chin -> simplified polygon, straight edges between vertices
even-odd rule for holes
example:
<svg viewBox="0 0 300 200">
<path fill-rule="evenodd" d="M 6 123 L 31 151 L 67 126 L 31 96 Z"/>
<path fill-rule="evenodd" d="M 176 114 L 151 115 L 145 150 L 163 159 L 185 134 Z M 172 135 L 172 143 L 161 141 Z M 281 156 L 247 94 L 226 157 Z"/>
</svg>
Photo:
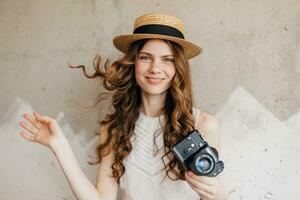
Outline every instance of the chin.
<svg viewBox="0 0 300 200">
<path fill-rule="evenodd" d="M 142 89 L 146 94 L 153 95 L 161 95 L 167 92 L 167 89 L 152 88 L 142 88 Z"/>
</svg>

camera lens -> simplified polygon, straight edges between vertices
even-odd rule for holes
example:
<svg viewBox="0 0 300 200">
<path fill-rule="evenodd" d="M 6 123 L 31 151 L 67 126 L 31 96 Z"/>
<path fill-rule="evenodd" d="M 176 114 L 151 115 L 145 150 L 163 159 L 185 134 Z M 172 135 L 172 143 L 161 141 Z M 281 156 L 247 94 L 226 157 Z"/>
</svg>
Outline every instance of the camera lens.
<svg viewBox="0 0 300 200">
<path fill-rule="evenodd" d="M 195 159 L 194 164 L 196 170 L 200 175 L 204 175 L 210 173 L 212 169 L 213 171 L 214 166 L 214 162 L 212 158 L 210 158 L 212 157 L 206 154 L 202 155 L 200 155 Z"/>
</svg>

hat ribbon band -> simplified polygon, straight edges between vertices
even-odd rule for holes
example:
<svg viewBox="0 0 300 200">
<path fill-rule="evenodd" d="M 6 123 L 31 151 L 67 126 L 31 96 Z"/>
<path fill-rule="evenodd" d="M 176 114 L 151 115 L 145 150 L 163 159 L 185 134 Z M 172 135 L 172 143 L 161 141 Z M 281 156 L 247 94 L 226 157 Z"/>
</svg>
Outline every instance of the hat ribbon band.
<svg viewBox="0 0 300 200">
<path fill-rule="evenodd" d="M 177 29 L 170 26 L 163 25 L 157 24 L 150 24 L 148 25 L 144 25 L 139 27 L 135 29 L 133 33 L 136 34 L 157 34 L 164 35 L 181 38 L 184 39 L 184 35 L 178 30 Z"/>
</svg>

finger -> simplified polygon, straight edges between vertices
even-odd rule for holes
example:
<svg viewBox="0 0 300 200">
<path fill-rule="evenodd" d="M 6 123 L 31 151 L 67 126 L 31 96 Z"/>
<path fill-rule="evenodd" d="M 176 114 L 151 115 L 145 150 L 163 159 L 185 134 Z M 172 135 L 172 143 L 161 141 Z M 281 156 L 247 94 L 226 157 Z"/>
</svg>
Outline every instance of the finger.
<svg viewBox="0 0 300 200">
<path fill-rule="evenodd" d="M 33 114 L 35 118 L 36 121 L 42 125 L 44 124 L 42 123 L 46 123 L 41 119 L 41 114 L 37 112 L 33 112 Z"/>
<path fill-rule="evenodd" d="M 37 121 L 39 115 L 40 117 L 41 115 L 41 114 L 37 112 L 33 112 L 33 114 Z"/>
<path fill-rule="evenodd" d="M 39 120 L 41 122 L 46 123 L 50 123 L 52 120 L 53 119 L 46 116 L 41 116 L 40 114 L 36 113 L 35 115 L 38 121 Z"/>
<path fill-rule="evenodd" d="M 190 170 L 187 174 L 193 179 L 194 179 L 207 185 L 212 185 L 215 181 L 215 177 L 212 177 L 200 176 L 191 171 Z"/>
<path fill-rule="evenodd" d="M 187 172 L 185 179 L 186 177 L 187 182 L 195 187 L 203 190 L 209 193 L 212 193 L 212 189 L 211 186 L 201 182 L 200 181 L 195 179 L 188 175 L 188 174 Z"/>
<path fill-rule="evenodd" d="M 37 112 L 33 112 L 33 116 L 34 115 L 36 120 L 42 123 L 44 123 L 44 122 L 41 118 L 41 114 L 40 114 Z"/>
<path fill-rule="evenodd" d="M 20 133 L 22 136 L 23 137 L 29 141 L 34 142 L 35 142 L 35 135 L 31 135 L 23 131 L 20 132 Z"/>
<path fill-rule="evenodd" d="M 36 134 L 38 131 L 38 129 L 29 125 L 26 123 L 22 121 L 18 123 L 20 124 L 19 125 L 33 134 Z"/>
<path fill-rule="evenodd" d="M 189 183 L 190 187 L 200 195 L 201 199 L 202 200 L 207 200 L 212 199 L 212 195 L 207 192 L 206 191 L 196 187 L 196 186 L 193 185 Z"/>
<path fill-rule="evenodd" d="M 32 122 L 30 123 L 38 129 L 41 128 L 42 124 L 34 118 L 31 116 L 25 113 L 23 116 L 23 117 L 29 121 L 30 122 Z"/>
</svg>

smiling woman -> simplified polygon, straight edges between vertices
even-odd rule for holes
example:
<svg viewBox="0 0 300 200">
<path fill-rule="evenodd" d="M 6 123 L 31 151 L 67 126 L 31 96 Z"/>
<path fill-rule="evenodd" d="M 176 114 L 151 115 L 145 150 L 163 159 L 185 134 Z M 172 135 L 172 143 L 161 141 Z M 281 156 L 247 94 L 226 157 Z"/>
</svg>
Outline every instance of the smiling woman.
<svg viewBox="0 0 300 200">
<path fill-rule="evenodd" d="M 147 42 L 139 53 L 136 60 L 135 69 L 135 78 L 138 84 L 141 88 L 142 96 L 159 95 L 161 96 L 158 98 L 165 98 L 167 90 L 170 86 L 173 79 L 176 71 L 174 62 L 172 57 L 164 55 L 172 55 L 172 46 L 166 42 L 157 39 L 153 39 L 148 41 Z M 161 110 L 161 108 L 157 108 L 157 110 Z"/>
<path fill-rule="evenodd" d="M 227 194 L 217 177 L 202 177 L 191 172 L 187 174 L 185 169 L 170 150 L 174 145 L 193 130 L 197 128 L 203 133 L 205 138 L 219 150 L 219 134 L 218 123 L 214 117 L 194 107 L 190 71 L 188 59 L 196 56 L 202 52 L 201 48 L 185 39 L 183 33 L 183 23 L 175 17 L 161 14 L 146 14 L 136 19 L 133 34 L 116 36 L 113 41 L 115 47 L 124 53 L 124 56 L 111 64 L 106 60 L 104 69 L 100 69 L 101 57 L 97 55 L 94 60 L 94 67 L 96 71 L 93 75 L 88 75 L 84 66 L 70 66 L 74 68 L 82 68 L 85 76 L 89 78 L 102 77 L 104 88 L 108 90 L 111 98 L 111 108 L 99 125 L 100 143 L 96 150 L 98 158 L 94 164 L 100 164 L 98 173 L 96 187 L 92 185 L 82 172 L 64 136 L 56 121 L 46 116 L 42 116 L 35 113 L 33 117 L 25 116 L 33 124 L 33 128 L 23 123 L 19 124 L 33 134 L 32 135 L 22 132 L 22 136 L 30 141 L 41 143 L 51 148 L 57 157 L 77 199 L 95 199 L 116 200 L 118 192 L 121 200 L 165 200 L 169 199 L 176 200 L 195 200 L 204 199 L 221 200 L 226 199 Z M 103 99 L 101 93 L 96 103 Z"/>
</svg>

